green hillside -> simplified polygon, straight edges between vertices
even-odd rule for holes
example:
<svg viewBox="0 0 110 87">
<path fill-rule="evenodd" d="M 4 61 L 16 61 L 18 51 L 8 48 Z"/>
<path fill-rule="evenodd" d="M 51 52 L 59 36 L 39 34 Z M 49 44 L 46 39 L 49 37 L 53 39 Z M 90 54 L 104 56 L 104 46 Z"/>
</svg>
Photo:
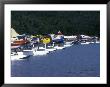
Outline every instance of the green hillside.
<svg viewBox="0 0 110 87">
<path fill-rule="evenodd" d="M 15 29 L 18 33 L 22 34 L 26 33 L 24 34 L 41 34 L 56 33 L 60 30 L 63 34 L 67 35 L 82 34 L 93 35 L 100 36 L 100 11 L 12 11 L 11 14 L 11 27 Z"/>
</svg>

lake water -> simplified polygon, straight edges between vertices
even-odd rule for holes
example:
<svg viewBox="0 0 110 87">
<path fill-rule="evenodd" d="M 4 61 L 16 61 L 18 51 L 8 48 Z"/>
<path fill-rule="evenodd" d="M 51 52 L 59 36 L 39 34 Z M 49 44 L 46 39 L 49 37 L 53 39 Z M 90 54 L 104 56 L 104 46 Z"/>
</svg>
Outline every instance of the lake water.
<svg viewBox="0 0 110 87">
<path fill-rule="evenodd" d="M 44 56 L 32 56 L 26 59 L 16 60 L 12 60 L 11 63 L 11 76 L 16 77 L 96 77 L 100 76 L 100 44 L 90 44 L 86 45 L 74 45 L 70 47 L 66 48 L 62 50 L 57 50 L 48 54 Z"/>
</svg>

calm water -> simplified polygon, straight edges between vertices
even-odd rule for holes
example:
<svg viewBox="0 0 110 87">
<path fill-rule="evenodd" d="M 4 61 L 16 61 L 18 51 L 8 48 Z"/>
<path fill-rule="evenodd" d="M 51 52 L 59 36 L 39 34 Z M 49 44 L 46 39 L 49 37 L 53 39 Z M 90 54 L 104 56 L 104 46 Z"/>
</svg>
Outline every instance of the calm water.
<svg viewBox="0 0 110 87">
<path fill-rule="evenodd" d="M 11 61 L 11 76 L 30 77 L 32 76 L 37 77 L 73 77 L 82 77 L 80 76 L 89 77 L 95 77 L 100 76 L 100 44 L 91 44 L 87 45 L 74 45 L 70 47 L 66 48 L 62 50 L 57 50 L 48 54 L 45 56 L 32 56 L 27 59 L 17 60 L 15 60 Z"/>
</svg>

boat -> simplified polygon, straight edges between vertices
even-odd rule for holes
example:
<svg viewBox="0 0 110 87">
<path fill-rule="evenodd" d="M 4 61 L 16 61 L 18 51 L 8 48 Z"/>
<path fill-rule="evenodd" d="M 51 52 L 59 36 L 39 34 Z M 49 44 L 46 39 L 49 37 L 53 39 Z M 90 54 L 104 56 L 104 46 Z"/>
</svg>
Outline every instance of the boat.
<svg viewBox="0 0 110 87">
<path fill-rule="evenodd" d="M 55 43 L 64 43 L 64 36 L 59 30 L 56 36 L 55 34 L 55 37 L 51 40 Z"/>
<path fill-rule="evenodd" d="M 11 46 L 11 60 L 14 60 L 24 58 L 31 56 L 31 55 L 27 53 L 26 55 L 21 49 L 21 46 L 19 45 L 17 46 Z"/>
<path fill-rule="evenodd" d="M 16 53 L 12 52 L 11 55 L 11 60 L 17 60 L 25 58 L 30 57 L 30 55 L 24 55 L 23 52 L 18 52 Z"/>
<path fill-rule="evenodd" d="M 23 45 L 29 42 L 29 40 L 27 40 L 27 38 L 25 34 L 21 35 L 16 36 L 16 39 L 11 42 L 11 46 L 14 46 Z"/>
<path fill-rule="evenodd" d="M 29 42 L 28 40 L 16 40 L 12 42 L 11 45 L 12 46 L 16 46 L 23 45 Z"/>
</svg>

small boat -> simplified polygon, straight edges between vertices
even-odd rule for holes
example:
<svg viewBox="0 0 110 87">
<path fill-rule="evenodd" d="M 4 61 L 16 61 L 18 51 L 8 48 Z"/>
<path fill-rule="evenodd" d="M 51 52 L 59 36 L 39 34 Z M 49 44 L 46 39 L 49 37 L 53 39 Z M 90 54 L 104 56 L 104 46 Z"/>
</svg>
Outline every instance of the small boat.
<svg viewBox="0 0 110 87">
<path fill-rule="evenodd" d="M 12 42 L 11 45 L 12 46 L 17 46 L 25 44 L 29 42 L 28 40 L 16 40 Z"/>
<path fill-rule="evenodd" d="M 26 55 L 21 49 L 21 46 L 19 45 L 17 46 L 11 46 L 11 60 L 21 59 L 22 58 L 26 58 L 30 56 L 31 55 L 27 53 Z"/>
<path fill-rule="evenodd" d="M 23 52 L 18 52 L 16 53 L 11 53 L 11 60 L 16 60 L 26 58 L 30 56 L 31 55 L 24 55 Z"/>
</svg>

